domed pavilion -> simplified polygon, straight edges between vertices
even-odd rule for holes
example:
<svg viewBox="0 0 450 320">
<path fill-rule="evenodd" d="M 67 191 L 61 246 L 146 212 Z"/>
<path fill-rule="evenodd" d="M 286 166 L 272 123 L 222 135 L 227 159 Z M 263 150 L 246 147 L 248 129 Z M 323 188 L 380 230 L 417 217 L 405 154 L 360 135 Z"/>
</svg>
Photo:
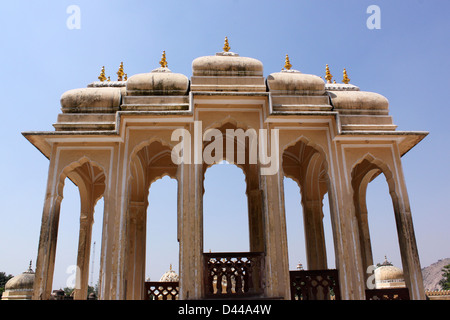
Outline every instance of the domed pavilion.
<svg viewBox="0 0 450 320">
<path fill-rule="evenodd" d="M 302 64 L 289 59 L 288 55 L 280 57 L 279 66 L 265 77 L 263 63 L 257 59 L 240 55 L 232 51 L 227 37 L 222 51 L 192 60 L 192 77 L 177 72 L 175 67 L 169 67 L 170 53 L 163 52 L 159 67 L 152 60 L 138 73 L 128 77 L 121 62 L 116 81 L 106 77 L 104 66 L 97 81 L 62 93 L 54 130 L 22 132 L 24 136 L 49 160 L 49 165 L 34 285 L 33 299 L 49 299 L 52 288 L 59 219 L 65 179 L 69 179 L 79 188 L 81 204 L 77 264 L 77 282 L 81 286 L 75 290 L 74 299 L 85 299 L 87 295 L 92 228 L 95 204 L 102 197 L 104 201 L 99 292 L 99 299 L 147 299 L 144 287 L 146 266 L 145 251 L 146 227 L 149 189 L 154 181 L 165 176 L 176 179 L 178 187 L 177 203 L 177 239 L 179 243 L 179 299 L 227 298 L 284 299 L 303 296 L 300 291 L 313 293 L 318 282 L 328 293 L 331 282 L 337 298 L 348 300 L 366 299 L 367 270 L 373 263 L 366 194 L 368 184 L 379 175 L 384 176 L 389 187 L 397 227 L 404 282 L 411 299 L 425 299 L 419 258 L 401 157 L 427 136 L 427 132 L 398 130 L 389 112 L 390 108 L 403 109 L 398 105 L 390 105 L 387 98 L 351 83 L 346 68 L 341 79 L 333 80 L 332 68 L 324 63 L 324 76 L 302 73 Z M 203 245 L 203 184 L 206 168 L 224 160 L 242 169 L 245 176 L 249 230 L 249 252 L 205 252 Z M 300 186 L 307 259 L 304 270 L 289 270 L 284 194 L 284 180 L 287 176 Z M 329 202 L 334 248 L 326 248 L 323 223 L 323 200 L 326 194 Z M 336 269 L 329 270 L 326 250 L 334 250 Z M 303 280 L 294 287 L 292 280 L 301 274 L 311 280 L 307 289 Z M 229 237 L 235 237 L 234 230 L 229 230 Z M 213 283 L 221 287 L 214 291 Z"/>
</svg>

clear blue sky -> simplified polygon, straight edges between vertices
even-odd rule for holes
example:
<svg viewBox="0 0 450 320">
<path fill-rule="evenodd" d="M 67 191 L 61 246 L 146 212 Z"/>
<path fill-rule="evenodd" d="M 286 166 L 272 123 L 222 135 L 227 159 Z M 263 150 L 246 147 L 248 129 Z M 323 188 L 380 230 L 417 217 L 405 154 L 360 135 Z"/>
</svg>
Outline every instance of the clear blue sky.
<svg viewBox="0 0 450 320">
<path fill-rule="evenodd" d="M 421 264 L 426 266 L 441 258 L 450 257 L 449 236 L 450 218 L 448 201 L 450 174 L 448 140 L 450 56 L 450 4 L 449 0 L 419 1 L 333 1 L 256 1 L 252 0 L 206 1 L 197 0 L 172 1 L 18 1 L 2 2 L 0 13 L 1 51 L 1 103 L 0 212 L 1 216 L 0 271 L 16 275 L 26 270 L 31 258 L 35 267 L 48 165 L 48 160 L 21 135 L 22 131 L 50 131 L 60 109 L 59 100 L 62 93 L 70 89 L 83 87 L 96 80 L 102 65 L 113 80 L 121 60 L 128 75 L 150 71 L 157 67 L 162 51 L 166 51 L 170 70 L 191 76 L 191 61 L 197 57 L 221 51 L 224 37 L 229 36 L 231 51 L 263 61 L 265 75 L 279 71 L 283 65 L 285 54 L 289 54 L 294 69 L 323 76 L 326 63 L 330 65 L 332 74 L 340 82 L 343 68 L 347 68 L 351 82 L 363 90 L 378 92 L 390 100 L 390 112 L 399 130 L 429 131 L 430 135 L 402 159 L 409 194 Z M 248 239 L 244 177 L 239 168 L 223 165 L 208 169 L 205 184 L 205 250 L 248 250 Z M 153 235 L 158 235 L 154 225 L 167 222 L 170 226 L 164 240 L 149 240 L 148 276 L 156 281 L 171 263 L 178 272 L 175 215 L 176 182 L 165 179 L 157 182 L 150 190 L 149 229 Z M 401 265 L 392 207 L 384 178 L 377 178 L 369 187 L 368 202 L 375 262 L 381 262 L 386 254 L 397 266 Z M 78 239 L 79 199 L 74 186 L 67 182 L 62 206 L 56 264 L 54 288 L 65 287 L 68 276 L 66 268 L 75 263 Z M 286 181 L 286 201 L 291 267 L 300 262 L 306 266 L 299 189 L 292 181 Z M 234 230 L 234 225 L 218 226 L 213 217 L 235 214 L 243 228 L 235 243 L 224 239 L 225 235 L 215 230 Z M 374 4 L 381 8 L 381 30 L 371 30 L 366 27 L 367 7 Z M 66 23 L 70 15 L 65 10 L 71 5 L 78 5 L 81 13 L 80 29 L 68 29 Z M 99 267 L 101 208 L 102 202 L 97 207 L 94 228 L 96 247 L 95 268 Z M 335 266 L 330 229 L 326 233 L 330 267 Z M 213 179 L 225 178 L 227 182 L 225 190 L 219 190 Z M 328 229 L 329 217 L 325 214 L 325 222 Z"/>
</svg>

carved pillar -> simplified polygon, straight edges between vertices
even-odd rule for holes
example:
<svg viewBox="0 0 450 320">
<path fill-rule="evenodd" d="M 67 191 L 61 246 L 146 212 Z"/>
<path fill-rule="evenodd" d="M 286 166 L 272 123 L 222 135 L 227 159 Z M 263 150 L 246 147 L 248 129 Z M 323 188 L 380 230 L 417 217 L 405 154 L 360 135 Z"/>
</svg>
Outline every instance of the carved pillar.
<svg viewBox="0 0 450 320">
<path fill-rule="evenodd" d="M 51 294 L 53 278 L 57 240 L 58 228 L 60 212 L 60 208 L 62 197 L 54 195 L 47 194 L 45 201 L 42 219 L 39 243 L 34 285 L 33 300 L 48 300 Z"/>
<path fill-rule="evenodd" d="M 130 201 L 128 208 L 127 219 L 127 252 L 126 285 L 126 299 L 131 300 L 142 300 L 144 297 L 145 267 L 146 239 L 146 216 L 147 202 L 145 201 L 140 202 Z"/>
<path fill-rule="evenodd" d="M 258 166 L 254 165 L 249 165 L 246 169 L 247 191 L 246 189 L 248 208 L 248 212 L 250 247 L 250 252 L 264 252 L 264 238 L 263 217 L 262 190 L 260 189 L 259 176 L 259 171 Z"/>
<path fill-rule="evenodd" d="M 34 284 L 33 300 L 48 300 L 51 294 L 53 278 L 57 239 L 59 219 L 60 215 L 60 207 L 62 198 L 57 191 L 58 179 L 54 178 L 55 170 L 55 166 L 59 160 L 56 156 L 56 147 L 52 152 L 52 156 L 50 159 L 47 182 L 47 186 L 43 210 L 38 251 Z"/>
<path fill-rule="evenodd" d="M 328 187 L 330 203 L 330 211 L 332 223 L 336 262 L 336 267 L 339 273 L 339 281 L 342 300 L 365 300 L 365 286 L 363 265 L 360 246 L 358 224 L 356 220 L 350 187 L 345 190 L 339 188 L 339 182 L 334 180 L 333 176 L 330 176 Z"/>
<path fill-rule="evenodd" d="M 393 160 L 397 162 L 397 171 L 393 176 L 396 185 L 395 192 L 392 190 L 390 191 L 393 202 L 395 215 L 400 248 L 405 282 L 409 290 L 411 299 L 416 300 L 423 300 L 426 298 L 425 294 L 419 256 L 415 236 L 411 212 L 409 200 L 401 162 L 399 153 L 397 153 L 397 158 Z"/>
<path fill-rule="evenodd" d="M 263 197 L 264 209 L 264 232 L 266 261 L 265 266 L 265 293 L 267 297 L 276 297 L 286 299 L 290 298 L 289 271 L 286 225 L 284 202 L 283 175 L 279 172 L 273 175 L 268 175 L 262 176 Z"/>
<path fill-rule="evenodd" d="M 188 300 L 191 299 L 200 299 L 204 297 L 203 278 L 203 209 L 202 205 L 203 201 L 203 165 L 194 164 L 180 164 L 178 171 L 178 186 L 179 218 L 178 225 L 180 249 L 180 299 Z"/>
<path fill-rule="evenodd" d="M 302 199 L 303 213 L 306 244 L 306 248 L 308 267 L 309 270 L 322 270 L 327 269 L 327 261 L 325 240 L 324 233 L 323 222 L 322 199 L 311 200 L 307 199 Z"/>
<path fill-rule="evenodd" d="M 79 300 L 86 300 L 88 292 L 89 270 L 90 250 L 92 234 L 93 216 L 93 206 L 91 206 L 91 210 L 87 212 L 82 212 L 80 218 L 80 224 L 79 239 L 77 260 L 76 283 L 74 293 L 74 299 Z"/>
</svg>

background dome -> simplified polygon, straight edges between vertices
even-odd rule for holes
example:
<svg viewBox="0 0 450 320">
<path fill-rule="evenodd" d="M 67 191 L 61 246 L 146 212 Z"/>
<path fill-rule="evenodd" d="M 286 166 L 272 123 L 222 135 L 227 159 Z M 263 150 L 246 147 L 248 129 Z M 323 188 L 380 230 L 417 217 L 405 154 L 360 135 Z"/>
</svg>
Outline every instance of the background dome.
<svg viewBox="0 0 450 320">
<path fill-rule="evenodd" d="M 5 286 L 5 290 L 20 290 L 33 289 L 35 274 L 33 270 L 31 268 L 31 262 L 30 265 L 27 271 L 23 272 L 23 273 L 12 278 L 7 282 Z"/>
<path fill-rule="evenodd" d="M 177 273 L 173 270 L 172 269 L 172 265 L 170 265 L 170 270 L 163 274 L 159 281 L 164 282 L 177 282 L 179 281 L 179 277 Z"/>
<path fill-rule="evenodd" d="M 399 280 L 403 280 L 403 274 L 402 270 L 394 266 L 382 266 L 375 269 L 375 277 L 376 281 L 388 281 Z"/>
</svg>

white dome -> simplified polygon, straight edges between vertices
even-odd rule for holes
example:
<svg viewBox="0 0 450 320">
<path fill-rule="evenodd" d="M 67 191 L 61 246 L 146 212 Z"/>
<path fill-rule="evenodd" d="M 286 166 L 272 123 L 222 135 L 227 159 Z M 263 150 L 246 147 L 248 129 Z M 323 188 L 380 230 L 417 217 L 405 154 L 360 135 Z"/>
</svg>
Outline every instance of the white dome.
<svg viewBox="0 0 450 320">
<path fill-rule="evenodd" d="M 163 274 L 159 281 L 162 282 L 177 282 L 179 281 L 179 277 L 177 273 L 172 269 L 172 265 L 170 265 L 170 270 Z"/>
</svg>

